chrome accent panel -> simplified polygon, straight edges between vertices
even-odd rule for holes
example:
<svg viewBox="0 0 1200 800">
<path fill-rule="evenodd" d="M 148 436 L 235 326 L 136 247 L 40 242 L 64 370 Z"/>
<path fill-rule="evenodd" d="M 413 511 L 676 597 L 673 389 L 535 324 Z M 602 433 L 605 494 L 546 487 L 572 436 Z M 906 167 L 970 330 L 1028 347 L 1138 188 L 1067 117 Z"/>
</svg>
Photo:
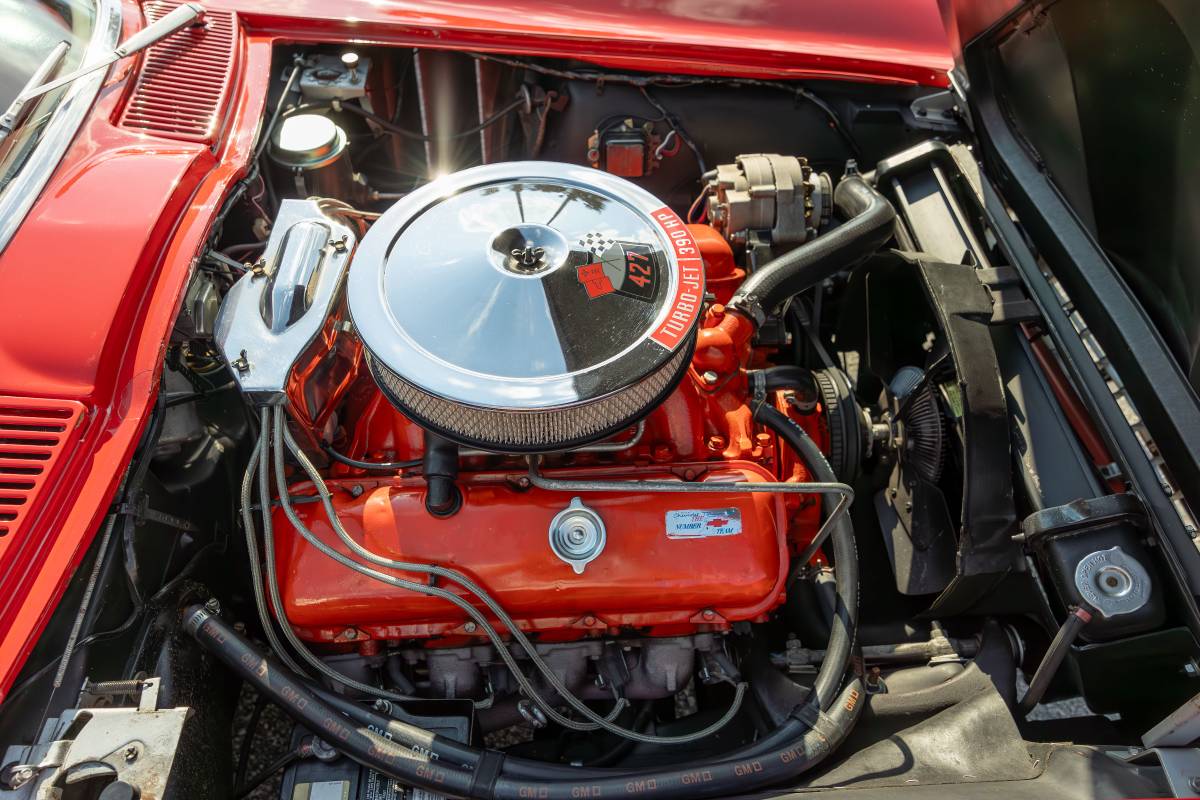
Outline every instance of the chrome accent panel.
<svg viewBox="0 0 1200 800">
<path fill-rule="evenodd" d="M 319 333 L 338 298 L 355 239 L 350 227 L 325 215 L 315 200 L 283 200 L 262 260 L 237 281 L 226 296 L 217 318 L 215 338 L 243 392 L 256 402 L 269 405 L 281 404 L 292 368 Z"/>
</svg>

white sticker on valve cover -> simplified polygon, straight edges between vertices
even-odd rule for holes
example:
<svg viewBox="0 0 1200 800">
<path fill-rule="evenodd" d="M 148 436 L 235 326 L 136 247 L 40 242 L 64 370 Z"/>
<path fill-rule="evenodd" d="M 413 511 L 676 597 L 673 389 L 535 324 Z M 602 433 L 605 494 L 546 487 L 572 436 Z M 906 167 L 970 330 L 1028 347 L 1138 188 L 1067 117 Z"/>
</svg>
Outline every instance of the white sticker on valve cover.
<svg viewBox="0 0 1200 800">
<path fill-rule="evenodd" d="M 679 539 L 688 539 L 737 535 L 742 532 L 742 524 L 740 510 L 736 508 L 724 508 L 722 509 L 698 509 L 667 511 L 666 516 L 666 531 L 668 538 Z"/>
</svg>

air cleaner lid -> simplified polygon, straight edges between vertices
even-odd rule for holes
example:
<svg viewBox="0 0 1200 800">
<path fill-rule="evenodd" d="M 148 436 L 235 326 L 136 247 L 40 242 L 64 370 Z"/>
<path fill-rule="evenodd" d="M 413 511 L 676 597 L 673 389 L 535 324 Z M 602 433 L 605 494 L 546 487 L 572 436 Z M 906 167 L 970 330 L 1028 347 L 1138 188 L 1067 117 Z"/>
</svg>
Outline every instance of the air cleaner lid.
<svg viewBox="0 0 1200 800">
<path fill-rule="evenodd" d="M 589 401 L 628 386 L 662 366 L 690 338 L 703 296 L 703 265 L 683 221 L 651 195 L 627 181 L 587 168 L 551 162 L 515 162 L 468 169 L 426 185 L 397 203 L 374 224 L 354 255 L 348 282 L 349 307 L 360 336 L 376 363 L 435 396 L 477 407 L 520 410 L 549 409 Z"/>
</svg>

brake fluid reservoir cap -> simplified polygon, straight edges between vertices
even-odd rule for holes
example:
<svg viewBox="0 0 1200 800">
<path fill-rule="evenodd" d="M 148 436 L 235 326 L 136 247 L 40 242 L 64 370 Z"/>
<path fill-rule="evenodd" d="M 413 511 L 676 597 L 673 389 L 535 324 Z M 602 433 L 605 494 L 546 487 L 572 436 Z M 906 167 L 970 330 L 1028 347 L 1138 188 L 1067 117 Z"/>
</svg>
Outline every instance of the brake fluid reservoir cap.
<svg viewBox="0 0 1200 800">
<path fill-rule="evenodd" d="M 354 256 L 348 282 L 348 303 L 377 381 L 394 404 L 417 421 L 457 441 L 501 452 L 544 451 L 582 444 L 621 429 L 650 409 L 675 383 L 685 369 L 704 292 L 702 262 L 684 222 L 660 201 L 628 181 L 589 168 L 550 162 L 513 162 L 469 169 L 432 182 L 399 201 L 374 224 Z"/>
<path fill-rule="evenodd" d="M 330 119 L 319 114 L 303 113 L 289 116 L 282 120 L 270 144 L 270 156 L 278 163 L 291 169 L 307 170 L 323 166 L 340 157 L 347 144 L 346 133 Z"/>
</svg>

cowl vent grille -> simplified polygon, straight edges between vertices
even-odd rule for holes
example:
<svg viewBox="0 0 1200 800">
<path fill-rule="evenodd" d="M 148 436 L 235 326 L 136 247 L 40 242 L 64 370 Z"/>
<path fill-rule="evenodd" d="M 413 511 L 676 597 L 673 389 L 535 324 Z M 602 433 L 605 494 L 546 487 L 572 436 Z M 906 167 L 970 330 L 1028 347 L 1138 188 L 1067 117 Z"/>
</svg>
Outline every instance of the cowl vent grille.
<svg viewBox="0 0 1200 800">
<path fill-rule="evenodd" d="M 34 500 L 49 479 L 60 456 L 74 442 L 83 405 L 68 401 L 52 401 L 0 396 L 0 542 L 19 530 L 32 509 Z"/>
<path fill-rule="evenodd" d="M 211 10 L 206 13 L 206 26 L 182 30 L 148 49 L 132 95 L 122 114 L 121 124 L 126 127 L 144 130 L 166 138 L 212 144 L 219 135 L 235 70 L 237 37 L 235 17 L 231 13 Z M 152 0 L 143 6 L 147 21 L 156 21 L 179 5 L 179 0 Z"/>
</svg>

